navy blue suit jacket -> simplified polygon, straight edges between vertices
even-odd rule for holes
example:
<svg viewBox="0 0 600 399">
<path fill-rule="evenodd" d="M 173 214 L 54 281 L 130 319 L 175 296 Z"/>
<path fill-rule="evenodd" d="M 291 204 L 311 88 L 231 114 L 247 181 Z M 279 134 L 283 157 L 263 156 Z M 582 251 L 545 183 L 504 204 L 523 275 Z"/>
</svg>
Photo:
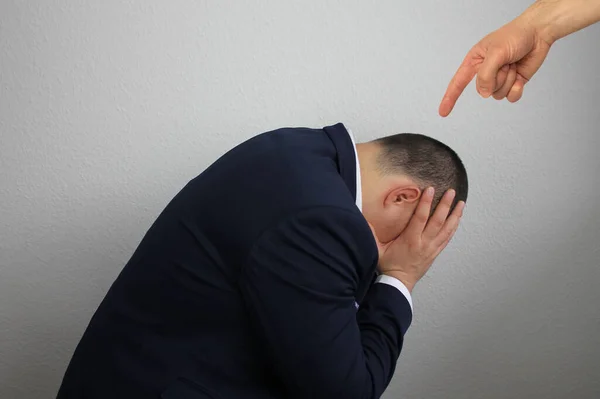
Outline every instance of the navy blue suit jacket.
<svg viewBox="0 0 600 399">
<path fill-rule="evenodd" d="M 379 254 L 369 227 L 355 203 L 357 170 L 352 142 L 342 123 L 322 129 L 288 128 L 260 134 L 228 152 L 182 189 L 155 221 L 98 308 L 75 351 L 58 394 L 58 399 L 101 399 L 300 398 L 379 398 L 391 380 L 412 315 L 408 300 L 395 288 L 385 284 L 372 284 Z"/>
</svg>

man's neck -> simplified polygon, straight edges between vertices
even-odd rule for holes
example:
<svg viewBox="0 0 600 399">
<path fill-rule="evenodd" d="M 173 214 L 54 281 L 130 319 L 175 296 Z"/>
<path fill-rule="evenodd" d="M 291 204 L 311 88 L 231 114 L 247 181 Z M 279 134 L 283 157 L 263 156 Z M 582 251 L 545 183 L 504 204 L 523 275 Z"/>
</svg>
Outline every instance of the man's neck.
<svg viewBox="0 0 600 399">
<path fill-rule="evenodd" d="M 368 199 L 368 195 L 372 188 L 371 185 L 377 176 L 377 157 L 379 150 L 377 144 L 370 142 L 365 143 L 360 143 L 356 145 L 356 151 L 358 158 L 360 169 L 357 173 L 360 173 L 361 189 L 363 208 Z"/>
</svg>

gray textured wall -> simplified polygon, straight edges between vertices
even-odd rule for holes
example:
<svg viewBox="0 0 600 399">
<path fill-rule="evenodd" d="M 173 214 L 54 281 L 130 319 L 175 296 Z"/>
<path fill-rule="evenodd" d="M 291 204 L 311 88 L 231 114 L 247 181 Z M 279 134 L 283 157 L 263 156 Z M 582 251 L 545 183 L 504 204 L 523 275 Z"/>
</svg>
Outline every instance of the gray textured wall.
<svg viewBox="0 0 600 399">
<path fill-rule="evenodd" d="M 448 80 L 472 44 L 522 11 L 523 1 L 295 1 L 156 1 L 30 1 L 2 0 L 0 8 L 0 398 L 52 398 L 72 352 L 97 305 L 157 214 L 178 190 L 228 148 L 261 131 L 282 126 L 321 126 L 343 120 L 361 140 L 402 131 L 427 133 L 457 148 L 468 166 L 473 187 L 462 230 L 415 293 L 416 316 L 387 398 L 566 398 L 591 399 L 600 397 L 598 362 L 600 355 L 600 216 L 599 51 L 600 25 L 588 29 L 559 42 L 518 106 L 478 98 L 471 86 L 450 119 L 437 118 L 437 106 Z"/>
</svg>

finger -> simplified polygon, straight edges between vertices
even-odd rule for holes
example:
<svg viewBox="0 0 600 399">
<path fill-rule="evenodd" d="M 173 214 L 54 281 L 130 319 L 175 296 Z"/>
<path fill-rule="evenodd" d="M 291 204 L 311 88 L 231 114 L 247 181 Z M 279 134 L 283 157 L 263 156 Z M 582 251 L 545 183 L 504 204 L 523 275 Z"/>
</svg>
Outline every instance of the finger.
<svg viewBox="0 0 600 399">
<path fill-rule="evenodd" d="M 465 204 L 464 201 L 460 201 L 456 206 L 454 210 L 450 216 L 446 220 L 442 228 L 433 242 L 434 247 L 438 248 L 440 252 L 443 250 L 454 234 L 457 229 L 460 222 L 461 217 L 462 217 Z"/>
<path fill-rule="evenodd" d="M 517 71 L 516 64 L 511 64 L 504 83 L 503 85 L 498 87 L 497 91 L 492 96 L 497 100 L 501 100 L 505 98 L 508 94 L 516 81 L 517 75 Z"/>
<path fill-rule="evenodd" d="M 464 201 L 461 206 L 462 206 L 462 208 L 458 217 L 458 221 L 452 225 L 451 233 L 447 235 L 449 236 L 448 237 L 444 242 L 441 249 L 443 250 L 451 241 L 454 237 L 454 236 L 460 225 L 460 222 L 462 218 L 464 211 L 464 205 L 465 207 Z"/>
<path fill-rule="evenodd" d="M 434 261 L 449 244 L 452 240 L 457 230 L 458 230 L 459 224 L 456 224 L 448 238 L 441 245 L 436 248 L 432 258 Z"/>
<path fill-rule="evenodd" d="M 500 70 L 496 78 L 496 83 L 494 87 L 494 92 L 501 88 L 505 83 L 507 79 L 510 70 L 510 66 L 508 65 L 504 65 Z"/>
<path fill-rule="evenodd" d="M 423 233 L 423 237 L 429 239 L 434 239 L 438 234 L 444 225 L 449 213 L 454 199 L 456 195 L 455 190 L 451 189 L 445 193 L 440 202 L 437 206 L 435 211 L 433 215 L 428 219 L 427 225 Z"/>
<path fill-rule="evenodd" d="M 432 203 L 435 190 L 431 187 L 427 188 L 421 196 L 420 200 L 414 213 L 411 218 L 406 230 L 409 236 L 420 237 L 421 236 L 429 218 Z"/>
<path fill-rule="evenodd" d="M 477 91 L 482 97 L 487 98 L 492 94 L 495 88 L 496 78 L 499 70 L 506 64 L 507 64 L 506 59 L 507 56 L 504 51 L 499 48 L 493 48 L 488 49 L 485 59 L 481 66 L 477 75 Z"/>
<path fill-rule="evenodd" d="M 526 83 L 526 79 L 518 75 L 515 82 L 507 95 L 507 100 L 512 103 L 514 103 L 520 100 L 523 94 L 524 86 Z"/>
<path fill-rule="evenodd" d="M 451 80 L 445 93 L 439 108 L 439 112 L 440 116 L 445 117 L 449 115 L 454 107 L 458 99 L 465 89 L 475 76 L 477 72 L 477 66 L 472 61 L 473 56 L 470 52 L 463 61 L 463 62 Z"/>
</svg>

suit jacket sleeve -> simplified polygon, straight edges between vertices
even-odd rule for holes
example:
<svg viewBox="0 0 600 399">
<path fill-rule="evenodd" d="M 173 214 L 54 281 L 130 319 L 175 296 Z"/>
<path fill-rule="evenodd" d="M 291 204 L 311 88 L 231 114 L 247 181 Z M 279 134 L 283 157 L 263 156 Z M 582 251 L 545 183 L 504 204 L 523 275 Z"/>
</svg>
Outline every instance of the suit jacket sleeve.
<svg viewBox="0 0 600 399">
<path fill-rule="evenodd" d="M 307 210 L 289 217 L 263 233 L 253 248 L 240 278 L 240 286 L 260 338 L 264 340 L 265 348 L 276 372 L 286 387 L 289 398 L 327 398 L 364 399 L 379 398 L 391 380 L 402 347 L 403 337 L 411 321 L 412 315 L 407 299 L 395 288 L 385 284 L 376 284 L 371 287 L 357 312 L 355 305 L 355 293 L 360 280 L 373 266 L 377 260 L 376 246 L 367 223 L 359 213 L 342 209 L 328 207 Z"/>
</svg>

